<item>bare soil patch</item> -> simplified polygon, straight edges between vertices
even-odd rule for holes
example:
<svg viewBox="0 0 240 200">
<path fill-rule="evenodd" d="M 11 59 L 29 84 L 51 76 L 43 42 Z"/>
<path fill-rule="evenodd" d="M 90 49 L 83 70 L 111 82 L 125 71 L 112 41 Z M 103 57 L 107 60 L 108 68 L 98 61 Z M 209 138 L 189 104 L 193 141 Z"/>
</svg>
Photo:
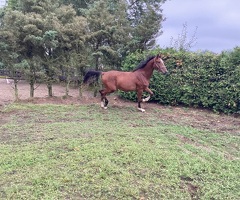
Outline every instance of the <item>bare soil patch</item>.
<svg viewBox="0 0 240 200">
<path fill-rule="evenodd" d="M 198 109 L 181 107 L 163 106 L 158 104 L 152 103 L 147 103 L 143 105 L 146 110 L 145 117 L 150 114 L 156 110 L 160 111 L 159 120 L 165 123 L 185 125 L 193 127 L 200 129 L 212 131 L 217 132 L 226 132 L 237 135 L 240 135 L 240 116 L 230 116 L 222 114 L 217 114 L 207 110 L 203 109 Z M 54 84 L 53 89 L 54 97 L 50 98 L 48 97 L 47 88 L 45 84 L 39 85 L 35 91 L 34 99 L 29 99 L 29 84 L 24 81 L 20 81 L 18 85 L 19 95 L 22 102 L 29 102 L 37 104 L 51 103 L 52 104 L 98 104 L 100 108 L 100 96 L 94 97 L 92 92 L 87 91 L 83 92 L 83 97 L 79 99 L 79 93 L 78 88 L 70 88 L 69 97 L 65 98 L 65 89 L 64 85 L 58 84 Z M 14 102 L 14 91 L 12 87 L 12 83 L 7 83 L 6 79 L 0 79 L 0 109 L 6 105 Z M 122 108 L 133 107 L 137 106 L 135 102 L 124 100 L 120 98 L 115 94 L 109 96 L 109 106 L 113 106 L 117 109 Z M 0 120 L 0 124 L 2 124 L 4 119 L 1 117 Z M 0 112 L 1 116 L 3 113 Z"/>
</svg>

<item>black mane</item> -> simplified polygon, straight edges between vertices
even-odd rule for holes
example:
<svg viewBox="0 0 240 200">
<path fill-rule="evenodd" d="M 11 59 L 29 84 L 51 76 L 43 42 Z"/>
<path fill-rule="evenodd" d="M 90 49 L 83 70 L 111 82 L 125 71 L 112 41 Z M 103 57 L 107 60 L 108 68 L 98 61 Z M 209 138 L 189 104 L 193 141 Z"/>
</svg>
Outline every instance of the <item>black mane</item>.
<svg viewBox="0 0 240 200">
<path fill-rule="evenodd" d="M 145 60 L 140 62 L 138 66 L 132 71 L 134 71 L 144 68 L 147 63 L 156 56 L 151 56 L 149 57 Z"/>
</svg>

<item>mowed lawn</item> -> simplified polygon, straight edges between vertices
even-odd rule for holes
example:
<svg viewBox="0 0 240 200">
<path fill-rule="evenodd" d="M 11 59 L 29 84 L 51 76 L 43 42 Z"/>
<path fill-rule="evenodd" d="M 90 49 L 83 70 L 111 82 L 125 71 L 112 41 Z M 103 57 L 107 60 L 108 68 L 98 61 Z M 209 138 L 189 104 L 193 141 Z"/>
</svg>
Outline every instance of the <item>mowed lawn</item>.
<svg viewBox="0 0 240 200">
<path fill-rule="evenodd" d="M 55 105 L 13 104 L 5 107 L 0 113 L 1 117 L 0 122 L 0 199 L 116 199 L 193 199 L 234 200 L 240 199 L 240 142 L 239 135 L 226 132 L 216 132 L 208 130 L 194 128 L 176 123 L 167 123 L 159 118 L 165 111 L 155 108 L 151 108 L 145 113 L 138 112 L 135 108 L 127 106 L 123 107 L 111 107 L 107 110 L 100 109 L 98 105 Z"/>
</svg>

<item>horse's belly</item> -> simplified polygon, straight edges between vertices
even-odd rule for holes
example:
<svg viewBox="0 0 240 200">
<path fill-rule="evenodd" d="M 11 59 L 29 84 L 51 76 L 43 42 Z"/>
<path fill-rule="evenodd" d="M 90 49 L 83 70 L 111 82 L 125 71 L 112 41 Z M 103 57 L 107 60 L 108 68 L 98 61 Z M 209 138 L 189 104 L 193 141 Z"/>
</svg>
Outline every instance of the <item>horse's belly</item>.
<svg viewBox="0 0 240 200">
<path fill-rule="evenodd" d="M 136 86 L 134 85 L 129 84 L 125 83 L 120 83 L 122 84 L 118 84 L 117 88 L 120 90 L 125 91 L 135 91 L 136 90 Z"/>
</svg>

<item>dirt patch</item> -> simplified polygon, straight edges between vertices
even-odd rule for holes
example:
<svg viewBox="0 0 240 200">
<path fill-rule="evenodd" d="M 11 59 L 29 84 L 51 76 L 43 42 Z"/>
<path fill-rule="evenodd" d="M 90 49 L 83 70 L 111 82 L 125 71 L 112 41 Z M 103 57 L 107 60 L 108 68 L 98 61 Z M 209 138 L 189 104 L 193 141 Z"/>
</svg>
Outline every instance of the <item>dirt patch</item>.
<svg viewBox="0 0 240 200">
<path fill-rule="evenodd" d="M 205 150 L 205 151 L 210 152 L 211 150 L 208 146 L 201 144 L 193 139 L 189 138 L 179 134 L 177 134 L 177 138 L 184 144 L 190 144 Z"/>
<path fill-rule="evenodd" d="M 163 106 L 158 104 L 152 103 L 147 103 L 142 105 L 146 110 L 146 116 L 157 110 L 159 114 L 159 120 L 165 123 L 177 124 L 191 126 L 199 129 L 212 131 L 217 132 L 226 132 L 238 135 L 240 135 L 240 116 L 230 116 L 222 114 L 217 114 L 207 110 L 201 109 L 197 109 L 181 107 Z M 35 91 L 35 98 L 31 99 L 29 97 L 29 84 L 24 81 L 20 81 L 18 86 L 19 92 L 19 97 L 22 102 L 29 102 L 37 104 L 42 104 L 46 103 L 57 104 L 98 104 L 100 107 L 100 96 L 94 97 L 92 92 L 87 91 L 83 92 L 83 97 L 79 99 L 79 93 L 78 88 L 70 88 L 69 95 L 71 95 L 67 98 L 64 98 L 65 94 L 65 89 L 64 85 L 58 84 L 53 85 L 53 89 L 54 97 L 50 98 L 47 95 L 47 88 L 45 84 L 42 84 L 37 87 Z M 14 101 L 14 92 L 11 81 L 9 82 L 5 79 L 0 79 L 0 109 L 6 105 Z M 115 95 L 109 95 L 109 105 L 118 109 L 122 108 L 123 112 L 125 107 L 135 107 L 137 106 L 135 102 L 124 100 Z M 0 125 L 3 118 L 3 113 L 0 112 L 1 116 Z"/>
<path fill-rule="evenodd" d="M 180 177 L 181 181 L 181 183 L 180 188 L 184 190 L 187 190 L 189 193 L 191 197 L 191 199 L 199 199 L 198 195 L 197 195 L 199 188 L 198 186 L 192 184 L 191 182 L 194 180 L 189 177 L 182 177 L 184 176 Z"/>
<path fill-rule="evenodd" d="M 229 115 L 221 114 L 217 114 L 211 111 L 204 109 L 187 108 L 181 107 L 170 107 L 168 112 L 163 112 L 162 116 L 161 116 L 166 123 L 170 122 L 172 123 L 173 122 L 177 124 L 187 125 L 196 128 L 204 130 L 207 130 L 215 132 L 227 132 L 232 133 L 238 135 L 240 135 L 240 117 L 238 116 Z"/>
<path fill-rule="evenodd" d="M 13 82 L 11 79 L 7 81 L 6 79 L 0 79 L 0 106 L 3 105 L 10 103 L 14 101 L 14 95 Z M 28 83 L 25 82 L 27 81 L 21 80 L 20 80 L 18 84 L 18 89 L 19 97 L 21 100 L 25 100 L 29 99 L 30 95 L 30 90 L 29 92 L 30 87 Z M 46 98 L 48 95 L 47 90 L 47 86 L 44 84 L 39 84 L 41 85 L 37 85 L 37 87 L 35 90 L 34 97 L 39 98 Z M 59 97 L 61 97 L 65 95 L 65 87 L 59 84 L 54 84 L 53 87 L 53 95 Z M 69 95 L 73 97 L 79 96 L 78 95 L 78 89 L 76 88 L 71 88 L 69 92 Z"/>
</svg>

